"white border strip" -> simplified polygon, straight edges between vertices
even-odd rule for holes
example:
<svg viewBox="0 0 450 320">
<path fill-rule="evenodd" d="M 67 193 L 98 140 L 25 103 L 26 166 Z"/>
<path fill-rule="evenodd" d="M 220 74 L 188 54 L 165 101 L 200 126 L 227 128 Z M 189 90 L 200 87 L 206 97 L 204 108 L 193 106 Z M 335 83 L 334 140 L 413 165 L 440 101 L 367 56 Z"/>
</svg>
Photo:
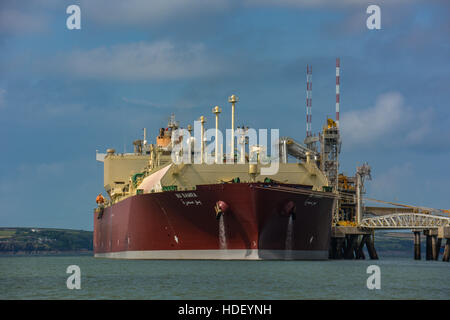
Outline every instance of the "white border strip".
<svg viewBox="0 0 450 320">
<path fill-rule="evenodd" d="M 100 258 L 125 259 L 154 259 L 158 260 L 175 259 L 202 260 L 328 260 L 328 250 L 277 250 L 237 249 L 231 249 L 229 250 L 159 250 L 137 251 L 126 251 L 102 253 L 96 253 L 93 257 Z"/>
</svg>

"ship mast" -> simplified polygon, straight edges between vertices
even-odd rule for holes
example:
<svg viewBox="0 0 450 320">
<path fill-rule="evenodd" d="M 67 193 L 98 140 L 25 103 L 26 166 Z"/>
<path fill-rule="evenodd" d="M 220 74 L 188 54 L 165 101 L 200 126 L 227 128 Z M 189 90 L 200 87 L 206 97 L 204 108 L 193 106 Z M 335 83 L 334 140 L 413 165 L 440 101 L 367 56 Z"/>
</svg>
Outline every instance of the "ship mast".
<svg viewBox="0 0 450 320">
<path fill-rule="evenodd" d="M 238 97 L 233 94 L 229 97 L 228 102 L 231 103 L 232 107 L 232 114 L 231 125 L 232 129 L 231 134 L 231 160 L 234 164 L 234 137 L 235 111 L 235 103 L 239 101 Z"/>
<path fill-rule="evenodd" d="M 219 163 L 219 154 L 220 156 L 219 149 L 219 141 L 218 137 L 219 131 L 219 114 L 221 113 L 221 109 L 219 106 L 215 106 L 212 111 L 215 115 L 216 124 L 215 139 L 215 162 L 216 164 Z"/>
<path fill-rule="evenodd" d="M 206 118 L 203 116 L 200 117 L 201 127 L 201 159 L 200 163 L 203 164 L 204 156 L 205 143 L 204 128 L 204 123 L 206 122 Z"/>
</svg>

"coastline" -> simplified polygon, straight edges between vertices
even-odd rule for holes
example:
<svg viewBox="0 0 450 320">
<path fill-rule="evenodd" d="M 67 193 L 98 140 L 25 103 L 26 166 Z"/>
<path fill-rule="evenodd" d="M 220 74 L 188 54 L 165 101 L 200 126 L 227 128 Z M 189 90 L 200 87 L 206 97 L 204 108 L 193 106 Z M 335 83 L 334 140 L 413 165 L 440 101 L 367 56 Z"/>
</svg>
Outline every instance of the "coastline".
<svg viewBox="0 0 450 320">
<path fill-rule="evenodd" d="M 74 250 L 68 251 L 58 251 L 54 250 L 56 251 L 16 251 L 18 252 L 10 251 L 1 251 L 0 253 L 0 257 L 13 257 L 18 256 L 16 257 L 33 256 L 79 256 L 77 255 L 86 256 L 93 256 L 93 252 L 92 250 L 88 250 L 72 251 Z"/>
</svg>

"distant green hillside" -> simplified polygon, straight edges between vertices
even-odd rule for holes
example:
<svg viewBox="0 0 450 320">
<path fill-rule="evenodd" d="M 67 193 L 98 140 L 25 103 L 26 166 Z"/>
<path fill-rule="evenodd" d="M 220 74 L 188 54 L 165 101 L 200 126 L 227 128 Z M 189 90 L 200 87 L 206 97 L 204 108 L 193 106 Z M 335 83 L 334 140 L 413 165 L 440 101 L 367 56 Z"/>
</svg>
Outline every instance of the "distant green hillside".
<svg viewBox="0 0 450 320">
<path fill-rule="evenodd" d="M 386 256 L 413 257 L 414 239 L 412 231 L 399 232 L 387 231 L 376 231 L 375 234 L 375 247 L 380 257 Z M 421 236 L 421 242 L 422 252 L 425 252 L 425 237 Z"/>
<path fill-rule="evenodd" d="M 0 253 L 46 253 L 51 252 L 84 251 L 92 251 L 92 241 L 93 233 L 89 231 L 62 229 L 34 228 L 0 228 Z"/>
</svg>

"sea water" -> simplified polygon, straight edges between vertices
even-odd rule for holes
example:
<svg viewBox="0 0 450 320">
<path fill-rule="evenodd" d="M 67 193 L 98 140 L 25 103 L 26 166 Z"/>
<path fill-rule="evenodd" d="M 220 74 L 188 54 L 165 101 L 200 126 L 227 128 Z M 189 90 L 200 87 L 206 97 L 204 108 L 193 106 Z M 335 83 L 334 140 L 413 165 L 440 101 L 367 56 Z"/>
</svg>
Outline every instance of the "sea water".
<svg viewBox="0 0 450 320">
<path fill-rule="evenodd" d="M 162 260 L 118 260 L 100 259 L 85 255 L 76 256 L 0 256 L 0 299 L 226 299 L 372 299 L 450 299 L 450 264 L 442 261 L 417 261 L 403 258 L 386 258 L 378 260 L 281 261 L 222 261 L 182 260 L 178 261 Z M 372 275 L 367 273 L 367 267 L 374 264 L 380 267 L 381 289 L 368 290 L 367 279 Z M 71 274 L 65 273 L 70 265 L 77 265 L 80 269 L 81 289 L 68 289 L 66 283 Z"/>
</svg>

